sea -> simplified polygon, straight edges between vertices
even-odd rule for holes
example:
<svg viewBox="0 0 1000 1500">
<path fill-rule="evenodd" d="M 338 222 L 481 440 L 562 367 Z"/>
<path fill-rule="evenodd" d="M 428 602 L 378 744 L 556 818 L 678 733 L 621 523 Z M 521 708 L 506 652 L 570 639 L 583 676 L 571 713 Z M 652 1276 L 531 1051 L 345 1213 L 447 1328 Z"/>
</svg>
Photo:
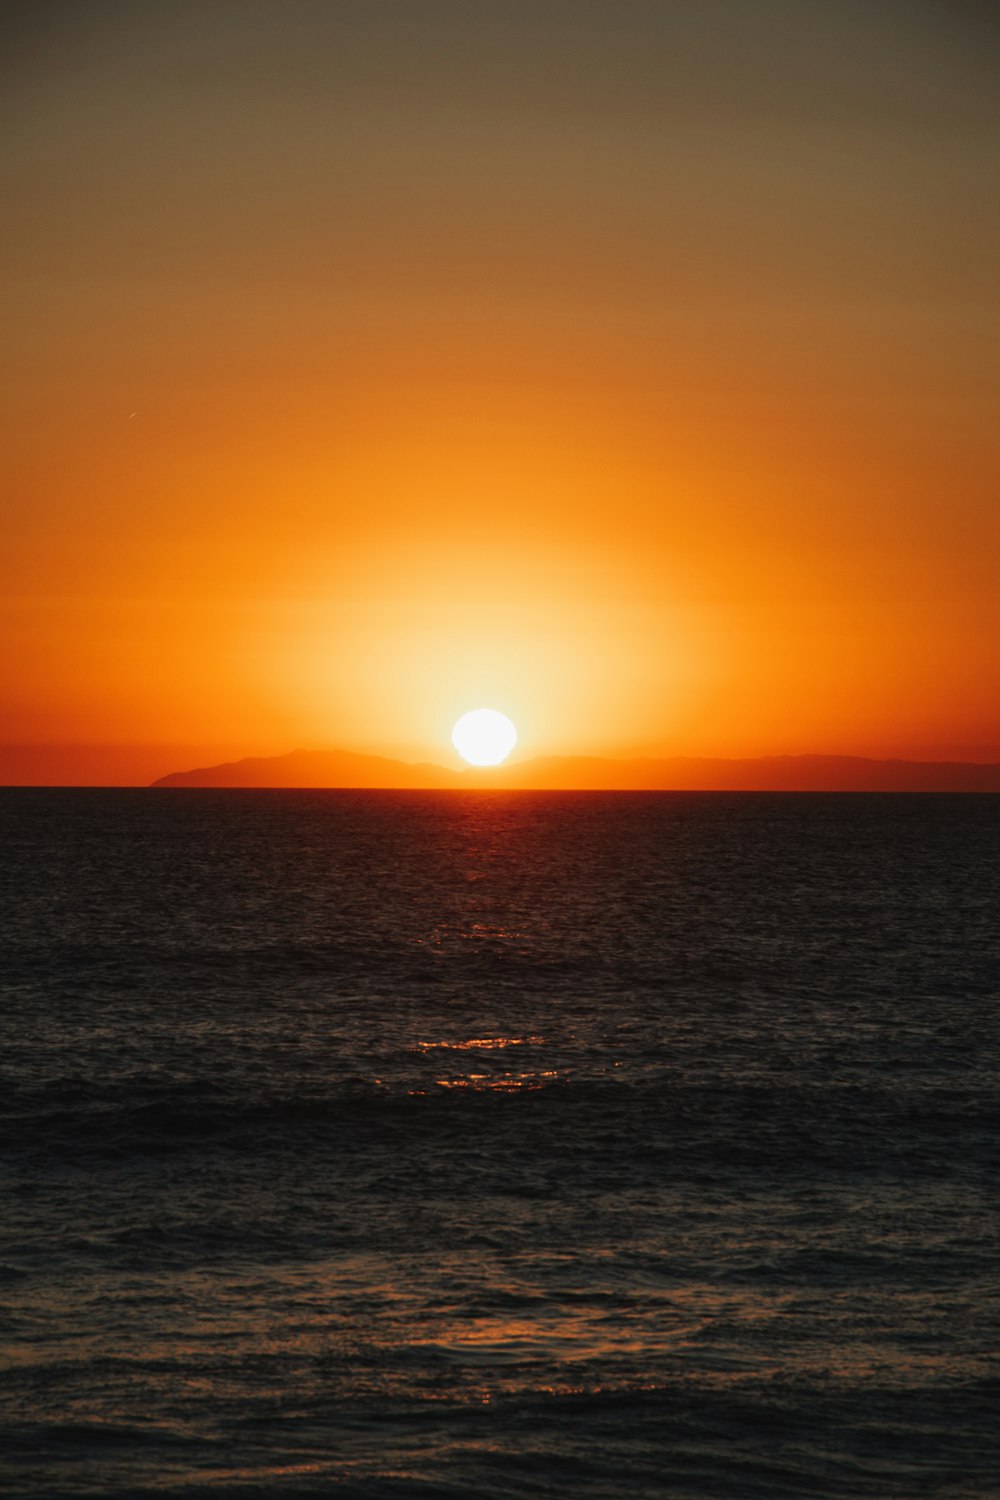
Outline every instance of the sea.
<svg viewBox="0 0 1000 1500">
<path fill-rule="evenodd" d="M 14 789 L 0 791 L 1 1473 L 10 1495 L 33 1500 L 237 1500 L 241 1497 L 762 1500 L 832 1497 L 980 1500 L 1000 1494 L 997 1173 L 1000 958 L 1000 796 Z"/>
</svg>

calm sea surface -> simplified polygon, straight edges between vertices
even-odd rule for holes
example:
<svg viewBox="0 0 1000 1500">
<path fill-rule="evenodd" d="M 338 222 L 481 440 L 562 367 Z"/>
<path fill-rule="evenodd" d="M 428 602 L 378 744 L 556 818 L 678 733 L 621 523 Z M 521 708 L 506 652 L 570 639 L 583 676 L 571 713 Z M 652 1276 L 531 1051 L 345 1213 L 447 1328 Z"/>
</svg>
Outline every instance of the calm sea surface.
<svg viewBox="0 0 1000 1500">
<path fill-rule="evenodd" d="M 0 793 L 2 1016 L 0 1291 L 3 1301 L 3 1474 L 18 1497 L 608 1497 L 997 1497 L 998 1268 L 996 1226 L 1000 956 L 1000 797 L 9 790 Z"/>
</svg>

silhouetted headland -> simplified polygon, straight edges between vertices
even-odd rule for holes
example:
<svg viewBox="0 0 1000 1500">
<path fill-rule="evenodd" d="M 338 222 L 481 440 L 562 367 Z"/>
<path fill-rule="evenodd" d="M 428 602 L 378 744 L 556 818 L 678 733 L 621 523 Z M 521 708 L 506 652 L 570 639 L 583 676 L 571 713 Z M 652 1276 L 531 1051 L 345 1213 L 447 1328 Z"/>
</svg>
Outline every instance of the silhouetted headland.
<svg viewBox="0 0 1000 1500">
<path fill-rule="evenodd" d="M 603 790 L 962 792 L 1000 792 L 1000 763 L 925 762 L 832 755 L 767 756 L 750 760 L 694 757 L 616 759 L 593 757 L 538 757 L 487 769 L 454 770 L 429 763 L 412 764 L 392 759 L 337 750 L 297 750 L 277 757 L 253 757 L 214 766 L 171 773 L 152 783 L 154 787 L 404 789 L 475 788 Z"/>
</svg>

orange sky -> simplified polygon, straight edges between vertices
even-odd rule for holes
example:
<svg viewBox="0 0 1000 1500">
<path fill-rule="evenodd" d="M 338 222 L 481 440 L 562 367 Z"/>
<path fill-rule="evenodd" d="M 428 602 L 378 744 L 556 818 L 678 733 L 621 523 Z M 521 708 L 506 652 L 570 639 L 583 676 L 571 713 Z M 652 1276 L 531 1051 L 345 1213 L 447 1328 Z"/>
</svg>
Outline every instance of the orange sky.
<svg viewBox="0 0 1000 1500">
<path fill-rule="evenodd" d="M 519 754 L 749 754 L 816 751 L 1000 760 L 997 444 L 998 28 L 987 7 L 734 0 L 617 4 L 268 0 L 76 5 L 12 4 L 2 23 L 6 125 L 3 144 L 6 500 L 0 566 L 0 775 L 9 780 L 141 780 L 205 760 L 325 745 L 451 764 L 450 725 L 466 709 L 490 703 L 519 724 Z"/>
</svg>

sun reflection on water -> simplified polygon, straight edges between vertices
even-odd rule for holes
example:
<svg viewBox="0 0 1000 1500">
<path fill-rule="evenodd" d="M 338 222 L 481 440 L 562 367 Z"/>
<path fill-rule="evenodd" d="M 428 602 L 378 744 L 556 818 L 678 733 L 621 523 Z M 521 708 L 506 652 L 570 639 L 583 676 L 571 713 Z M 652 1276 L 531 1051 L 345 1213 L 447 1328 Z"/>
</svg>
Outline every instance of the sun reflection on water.
<svg viewBox="0 0 1000 1500">
<path fill-rule="evenodd" d="M 546 1037 L 530 1034 L 523 1036 L 499 1036 L 472 1038 L 453 1041 L 442 1040 L 436 1041 L 420 1041 L 416 1045 L 420 1051 L 445 1050 L 500 1049 L 509 1047 L 545 1043 Z"/>
<path fill-rule="evenodd" d="M 430 1080 L 436 1088 L 446 1090 L 463 1090 L 511 1094 L 544 1088 L 560 1076 L 560 1070 L 553 1068 L 519 1069 L 500 1067 L 489 1070 L 483 1069 L 441 1074 Z M 413 1050 L 424 1056 L 455 1053 L 497 1054 L 512 1049 L 544 1044 L 547 1038 L 537 1034 L 507 1035 L 501 1034 L 466 1038 L 417 1041 Z M 430 1089 L 422 1088 L 410 1092 L 426 1095 Z"/>
<path fill-rule="evenodd" d="M 433 1080 L 437 1086 L 449 1089 L 461 1088 L 507 1092 L 514 1092 L 545 1087 L 547 1083 L 559 1076 L 558 1070 L 542 1070 L 535 1072 L 508 1073 L 501 1075 L 495 1075 L 480 1073 L 472 1073 L 455 1077 L 440 1077 Z"/>
</svg>

